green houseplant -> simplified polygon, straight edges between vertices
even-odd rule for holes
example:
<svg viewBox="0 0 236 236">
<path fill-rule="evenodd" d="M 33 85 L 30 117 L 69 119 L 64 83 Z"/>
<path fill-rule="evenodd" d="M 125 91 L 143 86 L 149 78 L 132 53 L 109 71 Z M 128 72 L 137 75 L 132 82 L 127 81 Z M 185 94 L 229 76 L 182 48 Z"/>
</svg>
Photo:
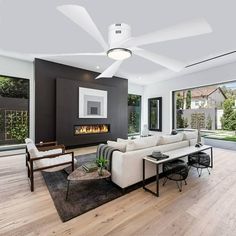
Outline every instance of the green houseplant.
<svg viewBox="0 0 236 236">
<path fill-rule="evenodd" d="M 108 160 L 103 158 L 104 157 L 101 157 L 96 160 L 96 164 L 97 164 L 99 168 L 98 169 L 98 173 L 101 177 L 104 173 L 103 169 L 104 170 L 105 169 L 108 162 Z"/>
</svg>

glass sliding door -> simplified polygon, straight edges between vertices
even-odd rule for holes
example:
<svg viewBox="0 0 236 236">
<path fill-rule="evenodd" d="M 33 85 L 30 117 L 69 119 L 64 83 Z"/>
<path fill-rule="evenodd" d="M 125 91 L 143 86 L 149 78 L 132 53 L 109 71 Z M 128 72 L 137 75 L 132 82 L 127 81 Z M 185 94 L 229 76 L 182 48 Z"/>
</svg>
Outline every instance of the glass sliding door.
<svg viewBox="0 0 236 236">
<path fill-rule="evenodd" d="M 128 97 L 128 133 L 129 135 L 140 134 L 141 124 L 141 97 L 142 96 L 138 95 L 129 94 Z"/>
<path fill-rule="evenodd" d="M 29 136 L 29 80 L 26 79 L 3 76 L 0 75 L 0 145 L 5 145 L 18 144 L 23 143 L 25 138 Z"/>
<path fill-rule="evenodd" d="M 196 129 L 201 130 L 201 134 L 206 138 L 210 139 L 214 139 L 230 141 L 236 141 L 236 82 L 232 81 L 227 83 L 205 86 L 180 90 L 173 92 L 173 128 L 180 130 L 187 130 Z"/>
</svg>

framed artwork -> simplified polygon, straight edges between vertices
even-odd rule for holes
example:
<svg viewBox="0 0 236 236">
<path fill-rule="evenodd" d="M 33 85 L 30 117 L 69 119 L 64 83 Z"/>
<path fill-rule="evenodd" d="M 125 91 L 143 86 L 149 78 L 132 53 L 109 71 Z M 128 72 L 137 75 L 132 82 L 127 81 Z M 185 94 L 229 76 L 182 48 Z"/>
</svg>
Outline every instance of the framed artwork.
<svg viewBox="0 0 236 236">
<path fill-rule="evenodd" d="M 148 121 L 149 126 L 149 130 L 154 131 L 162 131 L 162 97 L 158 97 L 156 98 L 149 98 L 148 101 L 148 117 L 149 123 Z"/>
<path fill-rule="evenodd" d="M 102 90 L 79 87 L 79 118 L 107 118 L 107 91 Z"/>
</svg>

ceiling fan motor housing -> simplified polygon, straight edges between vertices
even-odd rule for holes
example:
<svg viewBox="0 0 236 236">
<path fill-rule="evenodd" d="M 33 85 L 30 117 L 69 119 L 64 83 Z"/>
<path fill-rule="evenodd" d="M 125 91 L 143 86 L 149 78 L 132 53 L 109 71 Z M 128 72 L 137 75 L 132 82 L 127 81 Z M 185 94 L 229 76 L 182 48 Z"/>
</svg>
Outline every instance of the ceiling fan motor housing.
<svg viewBox="0 0 236 236">
<path fill-rule="evenodd" d="M 131 27 L 128 25 L 124 23 L 117 23 L 109 26 L 108 33 L 108 40 L 110 47 L 110 49 L 114 48 L 118 48 L 120 47 L 120 43 L 126 40 L 131 37 Z"/>
</svg>

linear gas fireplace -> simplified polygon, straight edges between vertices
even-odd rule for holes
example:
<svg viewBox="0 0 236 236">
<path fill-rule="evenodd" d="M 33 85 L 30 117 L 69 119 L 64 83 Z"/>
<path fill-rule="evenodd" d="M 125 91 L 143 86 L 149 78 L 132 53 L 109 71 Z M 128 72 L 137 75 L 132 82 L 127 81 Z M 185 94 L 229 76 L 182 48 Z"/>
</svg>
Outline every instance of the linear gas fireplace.
<svg viewBox="0 0 236 236">
<path fill-rule="evenodd" d="M 96 134 L 109 133 L 110 131 L 110 125 L 108 124 L 94 124 L 92 125 L 78 125 L 74 127 L 74 133 L 75 135 L 90 134 Z"/>
</svg>

